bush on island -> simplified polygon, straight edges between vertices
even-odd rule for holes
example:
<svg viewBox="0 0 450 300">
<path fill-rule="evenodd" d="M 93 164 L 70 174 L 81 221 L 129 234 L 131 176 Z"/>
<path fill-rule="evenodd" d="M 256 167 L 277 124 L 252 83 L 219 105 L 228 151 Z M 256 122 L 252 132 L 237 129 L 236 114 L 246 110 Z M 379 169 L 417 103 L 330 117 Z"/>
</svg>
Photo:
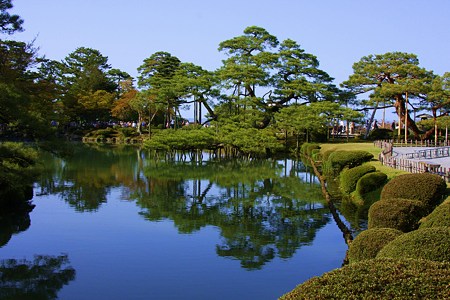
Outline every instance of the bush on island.
<svg viewBox="0 0 450 300">
<path fill-rule="evenodd" d="M 368 212 L 368 228 L 390 228 L 397 229 L 403 232 L 408 232 L 418 228 L 420 219 L 426 215 L 426 208 L 422 201 L 396 198 L 395 198 L 378 201 L 371 205 Z"/>
<path fill-rule="evenodd" d="M 381 200 L 393 198 L 402 198 L 422 201 L 426 206 L 430 213 L 436 206 L 440 204 L 443 198 L 446 194 L 446 182 L 438 175 L 427 173 L 419 173 L 417 174 L 406 174 L 398 176 L 389 181 L 384 187 L 381 193 Z"/>
<path fill-rule="evenodd" d="M 363 164 L 364 162 L 368 162 L 373 158 L 373 154 L 366 151 L 344 151 L 338 150 L 340 151 L 335 151 L 330 154 L 328 158 L 323 164 L 323 173 L 327 176 L 337 177 L 344 168 L 348 168 L 350 169 Z"/>
<path fill-rule="evenodd" d="M 374 172 L 363 175 L 357 182 L 356 187 L 356 191 L 359 195 L 363 195 L 367 193 L 375 190 L 383 186 L 385 183 L 387 179 L 387 175 L 383 172 L 377 171 L 378 172 Z"/>
<path fill-rule="evenodd" d="M 450 263 L 436 262 L 424 260 L 406 259 L 371 259 L 348 265 L 324 274 L 319 277 L 314 277 L 299 285 L 293 290 L 279 298 L 284 300 L 297 299 L 412 299 L 448 299 L 448 282 L 450 282 Z"/>
<path fill-rule="evenodd" d="M 450 200 L 447 200 L 441 204 L 434 209 L 431 213 L 420 220 L 420 224 L 419 228 L 440 227 L 450 227 Z"/>
<path fill-rule="evenodd" d="M 358 262 L 364 260 L 371 259 L 375 258 L 379 251 L 387 244 L 403 233 L 397 229 L 387 228 L 374 228 L 363 231 L 359 234 L 358 234 L 349 247 L 348 253 L 348 257 L 349 263 L 353 263 Z"/>
<path fill-rule="evenodd" d="M 381 249 L 376 258 L 391 258 L 395 259 L 408 258 L 423 259 L 441 262 L 450 262 L 450 227 L 435 227 L 431 228 L 426 228 L 420 229 L 401 235 Z"/>
<path fill-rule="evenodd" d="M 345 194 L 349 194 L 355 190 L 356 189 L 356 185 L 359 179 L 364 175 L 368 173 L 375 172 L 376 170 L 377 169 L 373 166 L 368 164 L 362 164 L 362 165 L 349 169 L 345 169 L 341 172 L 339 177 L 340 187 L 341 192 Z"/>
</svg>

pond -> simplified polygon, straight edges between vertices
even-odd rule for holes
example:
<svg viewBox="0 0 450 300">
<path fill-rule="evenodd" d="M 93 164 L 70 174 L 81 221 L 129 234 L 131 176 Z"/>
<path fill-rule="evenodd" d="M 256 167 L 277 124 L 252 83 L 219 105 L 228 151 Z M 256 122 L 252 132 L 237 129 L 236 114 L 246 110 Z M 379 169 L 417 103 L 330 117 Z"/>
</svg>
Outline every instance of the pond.
<svg viewBox="0 0 450 300">
<path fill-rule="evenodd" d="M 36 206 L 30 211 L 2 217 L 0 224 L 0 266 L 4 279 L 0 287 L 0 298 L 27 294 L 42 299 L 275 299 L 294 288 L 299 283 L 341 266 L 347 246 L 322 196 L 319 182 L 300 162 L 291 160 L 238 161 L 210 159 L 206 156 L 201 161 L 156 159 L 147 152 L 136 147 L 116 146 L 93 146 L 73 144 L 73 155 L 63 158 L 46 155 L 43 159 L 44 173 L 35 185 L 32 203 Z"/>
</svg>

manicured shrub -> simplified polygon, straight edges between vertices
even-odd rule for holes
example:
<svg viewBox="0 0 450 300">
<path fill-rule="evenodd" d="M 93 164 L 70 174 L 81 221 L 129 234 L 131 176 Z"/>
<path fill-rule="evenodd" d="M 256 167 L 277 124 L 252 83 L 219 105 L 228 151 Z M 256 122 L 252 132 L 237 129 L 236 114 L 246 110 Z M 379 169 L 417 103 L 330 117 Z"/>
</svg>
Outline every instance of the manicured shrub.
<svg viewBox="0 0 450 300">
<path fill-rule="evenodd" d="M 450 227 L 436 227 L 432 228 L 425 228 L 406 233 L 398 237 L 388 244 L 378 253 L 377 258 L 391 258 L 395 259 L 408 258 L 423 259 L 442 262 L 450 262 Z"/>
<path fill-rule="evenodd" d="M 303 143 L 300 149 L 302 155 L 309 156 L 307 157 L 312 157 L 312 154 L 313 150 L 318 149 L 320 149 L 320 145 L 315 143 Z"/>
<path fill-rule="evenodd" d="M 381 194 L 381 199 L 396 198 L 402 198 L 422 201 L 426 206 L 430 213 L 436 206 L 440 204 L 443 198 L 446 194 L 446 183 L 440 176 L 428 173 L 421 173 L 419 174 L 406 174 L 398 176 L 389 181 L 384 187 Z"/>
<path fill-rule="evenodd" d="M 385 173 L 377 171 L 378 172 L 374 172 L 363 175 L 358 181 L 356 185 L 356 191 L 359 195 L 363 195 L 367 193 L 375 190 L 379 188 L 384 185 L 387 179 L 387 175 Z"/>
<path fill-rule="evenodd" d="M 403 232 L 408 232 L 417 229 L 421 218 L 426 215 L 426 209 L 424 204 L 417 200 L 413 200 L 397 198 L 387 199 L 375 202 L 369 209 L 368 214 L 368 228 L 390 228 L 397 229 Z"/>
<path fill-rule="evenodd" d="M 450 227 L 450 200 L 448 200 L 436 207 L 432 212 L 432 213 L 420 220 L 420 224 L 419 228 L 440 227 Z"/>
<path fill-rule="evenodd" d="M 321 154 L 320 149 L 313 149 L 311 155 L 311 157 L 315 162 L 323 160 L 322 159 L 322 158 Z"/>
<path fill-rule="evenodd" d="M 358 262 L 364 260 L 371 259 L 375 258 L 379 251 L 387 244 L 403 233 L 397 229 L 387 228 L 372 228 L 374 229 L 369 229 L 362 232 L 356 237 L 350 245 L 348 253 L 348 257 L 349 263 L 353 263 Z"/>
<path fill-rule="evenodd" d="M 340 268 L 327 273 L 319 277 L 315 277 L 299 285 L 292 291 L 279 298 L 285 300 L 296 299 L 448 299 L 448 284 L 450 281 L 450 263 L 436 262 L 424 260 L 402 259 L 375 259 L 363 261 Z"/>
<path fill-rule="evenodd" d="M 364 175 L 371 172 L 375 172 L 376 168 L 373 166 L 368 164 L 364 164 L 350 169 L 346 169 L 341 172 L 339 177 L 340 187 L 341 192 L 345 194 L 349 194 L 355 190 L 356 189 L 356 185 L 359 179 Z"/>
<path fill-rule="evenodd" d="M 364 151 L 334 151 L 329 155 L 328 160 L 324 162 L 324 167 L 323 171 L 325 175 L 330 176 L 337 177 L 341 171 L 345 168 L 352 168 L 360 165 L 371 160 L 374 156 L 368 152 Z"/>
</svg>

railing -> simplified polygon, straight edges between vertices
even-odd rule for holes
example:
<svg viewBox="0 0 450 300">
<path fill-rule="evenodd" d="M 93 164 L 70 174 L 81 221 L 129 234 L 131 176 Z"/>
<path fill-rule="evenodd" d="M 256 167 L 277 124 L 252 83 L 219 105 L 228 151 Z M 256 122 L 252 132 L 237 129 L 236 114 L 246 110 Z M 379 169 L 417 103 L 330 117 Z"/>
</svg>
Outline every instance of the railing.
<svg viewBox="0 0 450 300">
<path fill-rule="evenodd" d="M 443 147 L 450 146 L 450 140 L 446 141 L 438 141 L 436 144 L 435 141 L 427 140 L 409 140 L 405 142 L 406 141 L 399 139 L 401 140 L 388 140 L 384 141 L 387 142 L 391 143 L 394 147 Z"/>
<path fill-rule="evenodd" d="M 440 167 L 440 165 L 431 163 L 410 160 L 410 159 L 393 156 L 393 150 L 394 144 L 388 141 L 376 141 L 374 144 L 382 149 L 382 151 L 379 156 L 379 160 L 383 165 L 387 166 L 412 173 L 422 173 L 427 172 L 441 176 L 446 182 L 450 182 L 450 169 L 444 167 Z M 418 155 L 422 154 L 430 156 L 426 158 L 442 157 L 444 156 L 436 156 L 446 154 L 447 157 L 449 153 L 449 148 L 442 148 L 438 149 L 431 149 L 429 153 L 425 153 L 429 150 L 420 150 L 413 154 L 419 153 Z M 425 158 L 424 156 L 418 156 L 419 159 L 421 157 Z M 412 146 L 416 146 L 413 143 Z M 419 151 L 425 151 L 422 153 Z M 414 158 L 413 156 L 408 158 Z"/>
</svg>

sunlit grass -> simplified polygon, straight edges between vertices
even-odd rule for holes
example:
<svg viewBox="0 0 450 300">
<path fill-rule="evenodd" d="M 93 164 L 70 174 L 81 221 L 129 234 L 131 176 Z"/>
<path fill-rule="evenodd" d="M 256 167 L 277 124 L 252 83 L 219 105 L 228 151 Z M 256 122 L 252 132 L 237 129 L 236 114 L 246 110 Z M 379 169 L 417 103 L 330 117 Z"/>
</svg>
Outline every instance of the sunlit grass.
<svg viewBox="0 0 450 300">
<path fill-rule="evenodd" d="M 398 170 L 387 166 L 382 165 L 378 158 L 378 157 L 381 152 L 381 148 L 375 146 L 373 142 L 360 142 L 358 143 L 328 143 L 320 144 L 322 153 L 329 150 L 339 150 L 352 151 L 359 150 L 366 151 L 374 155 L 374 157 L 370 164 L 376 167 L 376 169 L 384 173 L 388 176 L 388 180 L 402 174 L 407 174 L 408 172 L 402 170 Z"/>
</svg>

